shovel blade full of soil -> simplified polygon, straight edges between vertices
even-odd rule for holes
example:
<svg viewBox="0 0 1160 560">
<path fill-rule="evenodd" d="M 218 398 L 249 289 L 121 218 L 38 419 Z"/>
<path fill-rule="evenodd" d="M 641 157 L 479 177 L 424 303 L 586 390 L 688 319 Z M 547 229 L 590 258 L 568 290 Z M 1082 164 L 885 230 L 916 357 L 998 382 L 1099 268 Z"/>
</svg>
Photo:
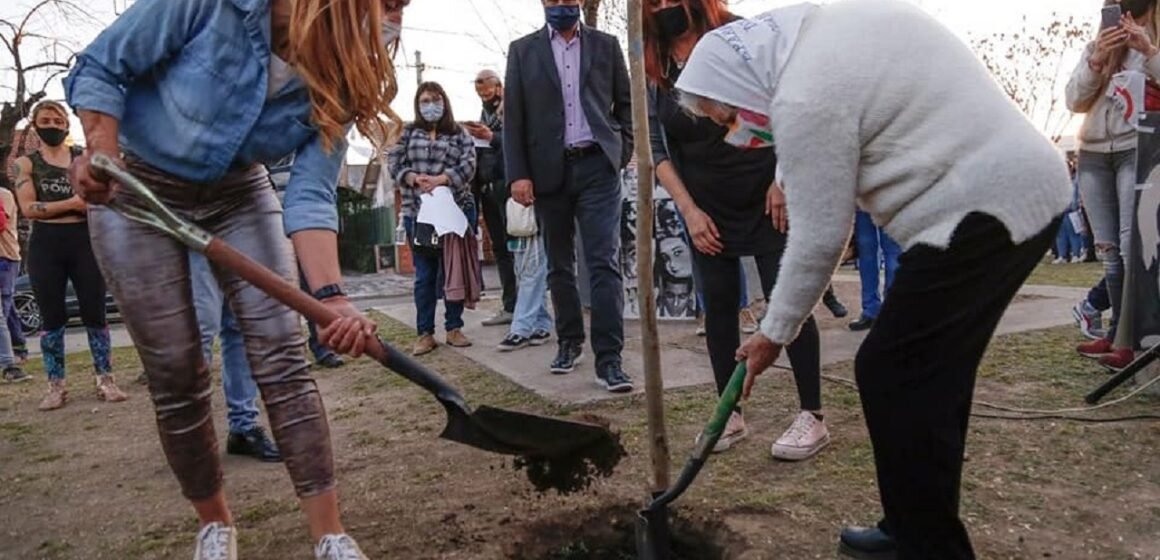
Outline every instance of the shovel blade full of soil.
<svg viewBox="0 0 1160 560">
<path fill-rule="evenodd" d="M 608 453 L 611 445 L 620 453 L 619 436 L 602 424 L 568 420 L 484 406 L 473 411 L 459 392 L 441 377 L 378 338 L 368 336 L 365 352 L 386 367 L 431 393 L 447 411 L 447 423 L 441 435 L 445 439 L 492 452 L 534 458 L 540 460 L 567 457 L 575 459 L 575 455 Z M 278 275 L 197 226 L 178 216 L 162 203 L 145 184 L 103 154 L 94 154 L 91 159 L 92 168 L 121 184 L 121 193 L 108 206 L 129 219 L 152 227 L 175 238 L 192 250 L 202 253 L 215 264 L 232 271 L 256 287 L 319 325 L 327 325 L 340 318 L 339 314 Z"/>
</svg>

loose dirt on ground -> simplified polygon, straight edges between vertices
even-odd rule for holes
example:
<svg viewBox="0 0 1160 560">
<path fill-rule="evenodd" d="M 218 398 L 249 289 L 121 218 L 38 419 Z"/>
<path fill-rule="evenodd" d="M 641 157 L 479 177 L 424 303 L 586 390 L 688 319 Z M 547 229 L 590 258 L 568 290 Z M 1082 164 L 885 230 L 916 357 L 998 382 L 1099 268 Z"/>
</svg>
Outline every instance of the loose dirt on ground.
<svg viewBox="0 0 1160 560">
<path fill-rule="evenodd" d="M 610 478 L 598 481 L 585 493 L 567 496 L 538 492 L 508 459 L 437 439 L 445 418 L 442 408 L 422 391 L 367 359 L 317 373 L 331 422 L 345 523 L 372 559 L 628 559 L 633 510 L 644 502 L 648 469 L 643 399 L 635 397 L 573 409 L 548 403 L 444 347 L 421 359 L 460 387 L 471 402 L 548 414 L 598 414 L 617 423 L 629 455 Z M 131 350 L 117 351 L 117 373 L 132 399 L 113 406 L 94 400 L 82 355 L 70 357 L 72 403 L 50 414 L 35 410 L 44 385 L 36 363 L 37 383 L 0 386 L 0 559 L 169 559 L 190 557 L 196 524 L 160 452 L 146 390 L 130 382 L 140 369 Z M 962 509 L 980 559 L 1160 558 L 1160 421 L 1090 424 L 1062 421 L 1021 422 L 974 419 L 970 433 Z M 872 458 L 856 392 L 827 381 L 823 397 L 834 442 L 812 461 L 798 464 L 774 463 L 768 446 L 792 420 L 797 406 L 791 376 L 767 373 L 746 409 L 753 436 L 726 454 L 714 457 L 693 487 L 674 507 L 678 534 L 715 547 L 705 558 L 782 559 L 834 558 L 836 533 L 843 524 L 872 522 L 879 516 Z M 1073 355 L 1073 327 L 997 338 L 982 367 L 977 396 L 982 400 L 1034 407 L 1081 406 L 1081 396 L 1107 377 L 1094 364 Z M 311 546 L 283 467 L 226 456 L 223 463 L 244 559 L 306 559 Z M 668 431 L 675 475 L 714 404 L 710 386 L 666 394 Z M 1142 397 L 1107 414 L 1160 413 L 1160 400 Z M 412 334 L 400 324 L 384 320 L 383 329 L 394 342 L 408 345 Z M 224 447 L 224 409 L 219 391 L 214 393 L 219 435 Z M 850 363 L 825 368 L 828 375 L 852 378 Z"/>
</svg>

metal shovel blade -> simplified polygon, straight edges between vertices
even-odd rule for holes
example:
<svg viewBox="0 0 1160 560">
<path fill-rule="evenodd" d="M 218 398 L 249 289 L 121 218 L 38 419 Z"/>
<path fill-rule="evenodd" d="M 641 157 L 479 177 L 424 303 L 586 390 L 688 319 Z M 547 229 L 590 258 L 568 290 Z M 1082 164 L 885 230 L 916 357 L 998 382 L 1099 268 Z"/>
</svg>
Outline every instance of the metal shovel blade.
<svg viewBox="0 0 1160 560">
<path fill-rule="evenodd" d="M 556 458 L 572 455 L 587 449 L 620 445 L 613 434 L 606 426 L 589 422 L 563 419 L 492 407 L 484 405 L 477 408 L 471 416 L 473 425 L 486 432 L 496 440 L 513 449 L 513 454 L 542 458 Z M 449 423 L 448 431 L 454 429 Z"/>
</svg>

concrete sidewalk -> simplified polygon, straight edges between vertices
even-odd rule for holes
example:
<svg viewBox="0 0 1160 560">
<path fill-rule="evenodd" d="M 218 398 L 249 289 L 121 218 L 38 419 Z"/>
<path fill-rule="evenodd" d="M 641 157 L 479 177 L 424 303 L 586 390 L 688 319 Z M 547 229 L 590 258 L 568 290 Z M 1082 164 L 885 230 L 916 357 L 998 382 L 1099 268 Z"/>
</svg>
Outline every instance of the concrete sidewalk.
<svg viewBox="0 0 1160 560">
<path fill-rule="evenodd" d="M 563 403 L 575 404 L 616 397 L 596 385 L 591 349 L 586 344 L 584 360 L 573 373 L 561 376 L 549 374 L 547 367 L 557 351 L 555 341 L 539 347 L 531 347 L 514 352 L 499 352 L 494 347 L 506 334 L 506 327 L 484 327 L 479 324 L 498 307 L 498 301 L 489 299 L 479 303 L 478 309 L 466 311 L 464 333 L 476 343 L 472 347 L 461 349 L 442 344 L 443 334 L 440 326 L 436 338 L 442 343 L 436 352 L 458 352 L 548 399 Z M 666 389 L 710 384 L 713 380 L 703 337 L 695 336 L 695 322 L 661 322 L 659 326 L 662 369 Z M 1002 320 L 997 334 L 1043 329 L 1072 323 L 1071 308 L 1088 290 L 1047 286 L 1025 286 Z M 822 363 L 826 365 L 853 360 L 865 333 L 850 332 L 845 326 L 858 315 L 858 278 L 836 276 L 834 282 L 837 293 L 850 309 L 850 316 L 841 320 L 833 319 L 825 308 L 819 307 L 816 314 L 821 329 Z M 642 361 L 640 357 L 640 327 L 638 321 L 625 321 L 624 369 L 635 381 L 638 393 L 643 391 Z M 387 315 L 411 326 L 415 324 L 414 304 L 401 302 L 375 308 Z M 789 366 L 784 353 L 778 364 Z M 436 317 L 436 324 L 441 325 L 441 306 Z"/>
</svg>

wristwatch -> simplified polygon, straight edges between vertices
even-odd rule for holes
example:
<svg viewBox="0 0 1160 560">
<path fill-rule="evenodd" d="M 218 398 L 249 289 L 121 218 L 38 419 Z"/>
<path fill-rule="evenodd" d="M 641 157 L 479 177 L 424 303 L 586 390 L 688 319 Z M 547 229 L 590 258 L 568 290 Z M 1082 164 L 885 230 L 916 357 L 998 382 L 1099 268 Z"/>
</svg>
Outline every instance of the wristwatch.
<svg viewBox="0 0 1160 560">
<path fill-rule="evenodd" d="M 313 292 L 313 297 L 318 300 L 325 300 L 334 297 L 345 297 L 346 295 L 342 288 L 339 284 L 328 284 Z"/>
</svg>

